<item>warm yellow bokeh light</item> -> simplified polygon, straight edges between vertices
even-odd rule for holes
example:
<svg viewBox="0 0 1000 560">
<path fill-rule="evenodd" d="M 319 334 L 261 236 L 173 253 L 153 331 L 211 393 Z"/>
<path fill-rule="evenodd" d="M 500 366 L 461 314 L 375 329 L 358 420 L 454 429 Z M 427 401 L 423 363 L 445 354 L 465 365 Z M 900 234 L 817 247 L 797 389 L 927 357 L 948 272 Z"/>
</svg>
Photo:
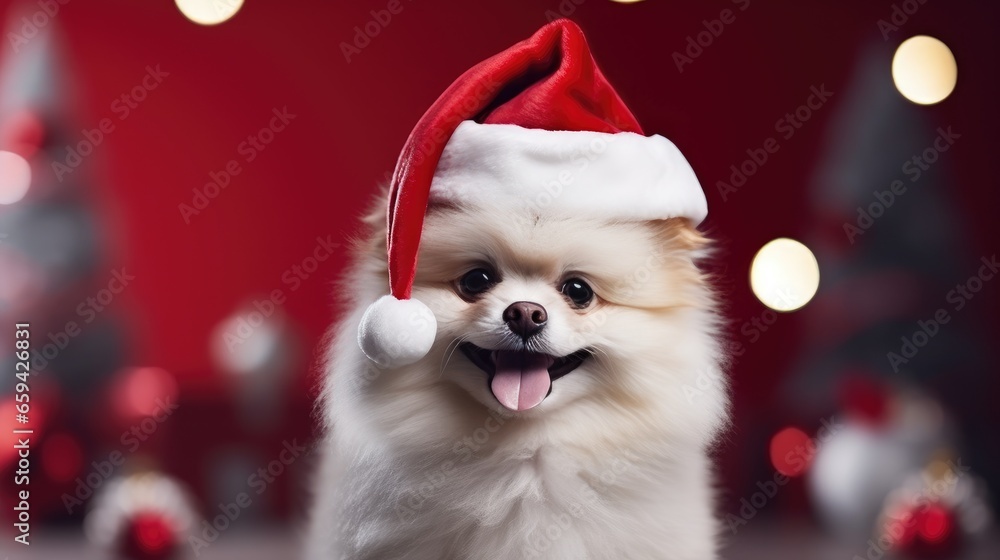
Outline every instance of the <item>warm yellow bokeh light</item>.
<svg viewBox="0 0 1000 560">
<path fill-rule="evenodd" d="M 752 262 L 750 276 L 751 288 L 758 299 L 769 308 L 784 312 L 796 310 L 809 302 L 815 294 L 819 285 L 819 269 L 817 260 L 811 251 L 800 242 L 786 238 L 778 238 L 764 245 L 755 256 Z"/>
<path fill-rule="evenodd" d="M 231 19 L 239 11 L 243 4 L 243 0 L 175 0 L 176 5 L 185 17 L 195 23 L 203 25 L 215 25 Z"/>
<path fill-rule="evenodd" d="M 945 99 L 954 90 L 957 79 L 957 63 L 950 49 L 941 41 L 933 37 L 920 35 L 906 40 L 897 49 L 892 61 L 892 76 L 896 87 L 903 96 L 914 103 L 925 105 L 937 103 Z"/>
</svg>

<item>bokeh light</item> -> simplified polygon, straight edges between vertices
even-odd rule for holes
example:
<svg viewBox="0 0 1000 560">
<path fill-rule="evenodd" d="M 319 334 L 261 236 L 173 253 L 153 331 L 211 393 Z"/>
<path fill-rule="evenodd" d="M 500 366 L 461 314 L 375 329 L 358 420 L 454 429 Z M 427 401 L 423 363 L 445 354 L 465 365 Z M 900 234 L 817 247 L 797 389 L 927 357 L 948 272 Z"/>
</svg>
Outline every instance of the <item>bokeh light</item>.
<svg viewBox="0 0 1000 560">
<path fill-rule="evenodd" d="M 22 110 L 8 117 L 0 126 L 0 146 L 9 151 L 19 154 L 25 158 L 30 158 L 38 152 L 45 139 L 45 127 L 38 115 L 34 112 L 29 110 Z"/>
<path fill-rule="evenodd" d="M 786 427 L 775 434 L 770 441 L 769 453 L 771 462 L 775 470 L 786 476 L 795 477 L 804 473 L 810 465 L 815 454 L 815 448 L 809 436 L 799 428 L 793 427 Z"/>
<path fill-rule="evenodd" d="M 121 415 L 127 418 L 152 416 L 173 403 L 179 393 L 177 383 L 172 374 L 163 369 L 154 367 L 138 367 L 125 369 L 119 375 L 119 380 L 116 389 L 116 399 Z"/>
<path fill-rule="evenodd" d="M 892 62 L 892 76 L 896 87 L 903 96 L 914 103 L 925 105 L 938 103 L 948 97 L 954 89 L 957 81 L 957 63 L 950 49 L 941 41 L 933 37 L 922 35 L 913 37 L 903 42 L 897 49 Z"/>
<path fill-rule="evenodd" d="M 19 201 L 27 194 L 31 181 L 31 169 L 29 164 L 21 155 L 8 151 L 0 151 L 0 204 L 10 205 Z"/>
<path fill-rule="evenodd" d="M 215 25 L 226 21 L 233 17 L 241 8 L 244 0 L 175 0 L 177 7 L 188 20 L 201 25 Z"/>
<path fill-rule="evenodd" d="M 817 260 L 811 251 L 800 242 L 786 238 L 778 238 L 764 245 L 755 256 L 751 266 L 750 279 L 752 291 L 762 303 L 772 309 L 784 312 L 796 310 L 809 302 L 815 294 L 819 285 L 819 269 Z"/>
<path fill-rule="evenodd" d="M 221 370 L 240 375 L 260 374 L 270 372 L 285 362 L 287 357 L 282 331 L 285 316 L 279 313 L 266 318 L 252 307 L 242 309 L 220 322 L 212 335 L 211 346 L 212 357 Z"/>
<path fill-rule="evenodd" d="M 18 450 L 15 446 L 19 437 L 24 437 L 14 431 L 17 430 L 31 430 L 34 438 L 41 439 L 46 432 L 48 400 L 40 395 L 45 394 L 34 388 L 35 395 L 30 402 L 30 409 L 27 415 L 28 422 L 20 423 L 18 416 L 20 412 L 14 395 L 12 394 L 0 400 L 0 469 L 18 461 Z"/>
</svg>

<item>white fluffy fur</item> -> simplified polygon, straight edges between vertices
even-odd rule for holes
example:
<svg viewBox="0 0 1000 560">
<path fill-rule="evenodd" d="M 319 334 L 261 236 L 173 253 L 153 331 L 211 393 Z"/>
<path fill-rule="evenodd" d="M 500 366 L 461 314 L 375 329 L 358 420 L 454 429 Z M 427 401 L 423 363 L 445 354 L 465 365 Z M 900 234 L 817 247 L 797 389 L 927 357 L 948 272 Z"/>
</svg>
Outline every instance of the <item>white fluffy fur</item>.
<svg viewBox="0 0 1000 560">
<path fill-rule="evenodd" d="M 414 294 L 434 311 L 439 324 L 432 352 L 419 362 L 396 370 L 378 370 L 358 349 L 356 331 L 364 308 L 383 294 L 386 283 L 384 232 L 374 228 L 347 283 L 351 309 L 335 332 L 329 352 L 323 408 L 327 430 L 308 550 L 308 559 L 636 559 L 709 560 L 716 557 L 717 524 L 713 512 L 711 445 L 726 423 L 727 402 L 714 301 L 696 262 L 703 252 L 704 239 L 684 221 L 621 223 L 575 218 L 521 205 L 504 209 L 469 206 L 432 207 L 425 224 Z M 552 394 L 536 408 L 519 414 L 506 412 L 487 389 L 486 375 L 454 348 L 461 339 L 487 348 L 504 344 L 501 311 L 510 303 L 523 299 L 544 304 L 550 317 L 541 342 L 550 354 L 565 355 L 586 346 L 597 354 L 553 385 Z M 484 298 L 470 304 L 455 293 L 454 280 L 482 263 L 490 263 L 503 278 Z M 590 281 L 600 301 L 585 311 L 574 310 L 557 290 L 569 273 Z"/>
</svg>

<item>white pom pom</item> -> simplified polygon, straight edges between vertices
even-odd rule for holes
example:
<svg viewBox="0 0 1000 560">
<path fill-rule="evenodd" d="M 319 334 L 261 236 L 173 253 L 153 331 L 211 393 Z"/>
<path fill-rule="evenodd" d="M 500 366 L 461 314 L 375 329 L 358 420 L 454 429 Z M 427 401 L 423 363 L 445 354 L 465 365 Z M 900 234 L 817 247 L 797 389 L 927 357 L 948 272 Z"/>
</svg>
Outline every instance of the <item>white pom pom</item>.
<svg viewBox="0 0 1000 560">
<path fill-rule="evenodd" d="M 365 355 L 379 366 L 385 368 L 394 368 L 411 364 L 423 358 L 429 351 L 435 340 L 437 325 L 433 312 L 424 304 L 418 300 L 412 299 L 400 300 L 390 295 L 382 297 L 369 306 L 361 320 L 358 335 L 358 342 Z"/>
</svg>

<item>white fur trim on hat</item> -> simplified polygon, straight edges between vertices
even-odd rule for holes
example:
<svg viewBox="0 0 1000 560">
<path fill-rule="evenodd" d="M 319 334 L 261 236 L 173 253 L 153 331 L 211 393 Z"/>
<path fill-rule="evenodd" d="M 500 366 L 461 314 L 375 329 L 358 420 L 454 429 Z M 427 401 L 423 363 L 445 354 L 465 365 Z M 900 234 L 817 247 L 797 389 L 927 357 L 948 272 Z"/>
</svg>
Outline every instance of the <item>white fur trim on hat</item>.
<svg viewBox="0 0 1000 560">
<path fill-rule="evenodd" d="M 636 221 L 685 217 L 699 225 L 707 215 L 706 197 L 689 163 L 672 142 L 659 135 L 647 137 L 630 132 L 608 133 L 581 131 L 552 131 L 524 128 L 516 125 L 486 124 L 463 121 L 448 142 L 437 166 L 430 190 L 430 202 L 468 203 L 494 206 L 513 201 L 579 215 Z"/>
<path fill-rule="evenodd" d="M 400 300 L 391 295 L 387 295 L 380 298 L 368 307 L 362 318 L 358 333 L 358 341 L 362 350 L 368 358 L 380 367 L 393 368 L 412 364 L 426 355 L 432 346 L 436 336 L 437 324 L 433 312 L 423 303 L 415 299 Z"/>
</svg>

